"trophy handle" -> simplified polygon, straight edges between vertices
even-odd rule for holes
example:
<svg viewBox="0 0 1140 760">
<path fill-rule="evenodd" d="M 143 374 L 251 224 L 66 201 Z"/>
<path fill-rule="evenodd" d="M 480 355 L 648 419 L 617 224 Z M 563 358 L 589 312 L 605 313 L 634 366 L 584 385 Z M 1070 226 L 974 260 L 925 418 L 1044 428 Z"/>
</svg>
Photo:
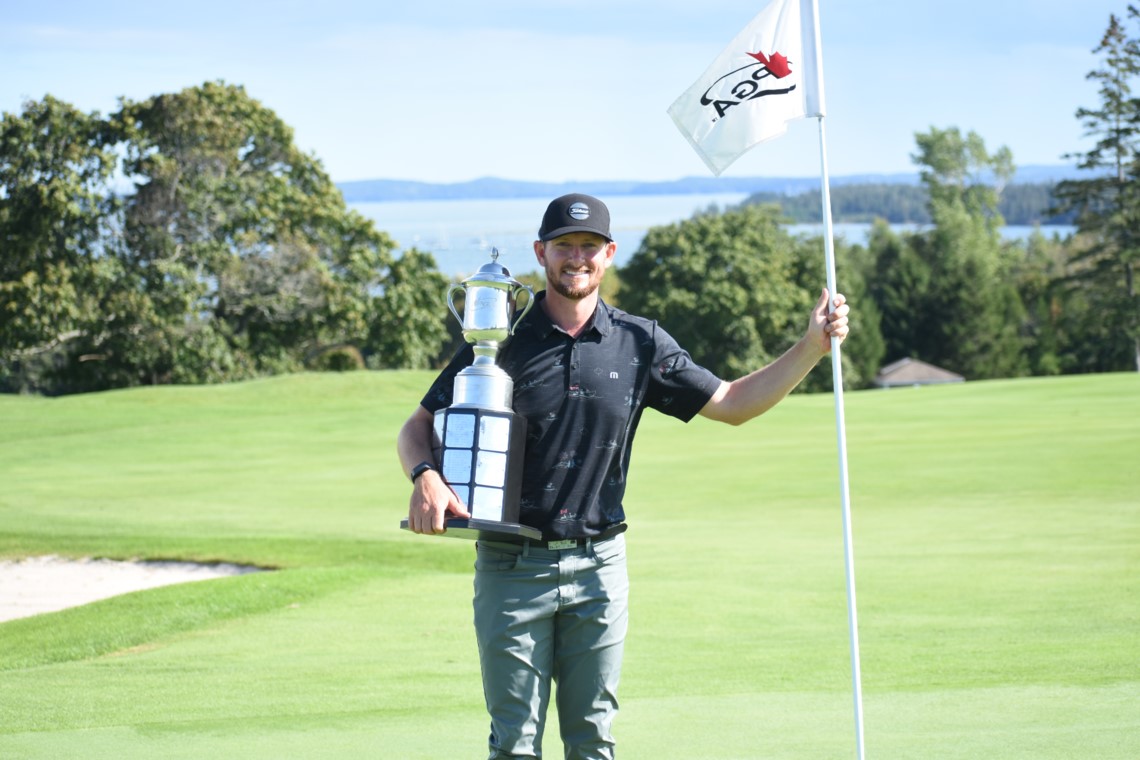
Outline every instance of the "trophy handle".
<svg viewBox="0 0 1140 760">
<path fill-rule="evenodd" d="M 463 323 L 463 319 L 457 310 L 454 304 L 454 296 L 456 292 L 465 290 L 462 284 L 451 284 L 447 293 L 446 300 L 450 311 L 461 324 Z"/>
<path fill-rule="evenodd" d="M 535 296 L 532 288 L 526 285 L 520 284 L 513 290 L 512 298 L 517 298 L 518 293 L 525 290 L 528 294 L 528 298 L 525 306 L 520 313 L 518 313 L 510 329 L 510 335 L 513 335 L 517 326 L 522 319 L 529 311 L 534 304 Z"/>
</svg>

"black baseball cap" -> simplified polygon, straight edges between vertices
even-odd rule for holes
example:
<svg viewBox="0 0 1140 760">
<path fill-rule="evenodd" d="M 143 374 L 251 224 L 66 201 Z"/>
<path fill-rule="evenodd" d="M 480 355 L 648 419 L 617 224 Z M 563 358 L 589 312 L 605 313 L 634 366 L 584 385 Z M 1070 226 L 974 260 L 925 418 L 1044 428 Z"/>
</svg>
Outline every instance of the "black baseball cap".
<svg viewBox="0 0 1140 760">
<path fill-rule="evenodd" d="M 603 202 L 589 195 L 572 193 L 560 197 L 552 201 L 548 206 L 539 229 L 539 239 L 544 242 L 565 234 L 576 232 L 592 232 L 600 235 L 608 241 L 613 242 L 610 232 L 610 217 L 608 209 Z"/>
</svg>

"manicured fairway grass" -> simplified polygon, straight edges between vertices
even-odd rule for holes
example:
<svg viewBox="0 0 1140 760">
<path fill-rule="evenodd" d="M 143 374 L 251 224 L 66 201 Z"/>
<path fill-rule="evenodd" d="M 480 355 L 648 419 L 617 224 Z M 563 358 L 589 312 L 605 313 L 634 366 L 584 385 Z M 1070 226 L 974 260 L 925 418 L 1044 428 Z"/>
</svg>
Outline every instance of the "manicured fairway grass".
<svg viewBox="0 0 1140 760">
<path fill-rule="evenodd" d="M 486 727 L 470 623 L 470 543 L 397 531 L 409 489 L 393 455 L 395 433 L 428 381 L 427 372 L 298 376 L 223 387 L 146 389 L 55 399 L 0 397 L 0 557 L 46 554 L 249 562 L 280 570 L 160 589 L 0 625 L 0 758 L 454 758 L 483 756 Z M 868 758 L 1134 758 L 1140 750 L 1140 376 L 1123 374 L 848 393 L 847 412 Z M 841 758 L 855 755 L 832 400 L 829 396 L 796 396 L 748 427 L 730 428 L 699 420 L 687 426 L 649 412 L 639 434 L 627 503 L 633 600 L 617 734 L 623 758 Z M 546 754 L 561 755 L 553 723 Z"/>
</svg>

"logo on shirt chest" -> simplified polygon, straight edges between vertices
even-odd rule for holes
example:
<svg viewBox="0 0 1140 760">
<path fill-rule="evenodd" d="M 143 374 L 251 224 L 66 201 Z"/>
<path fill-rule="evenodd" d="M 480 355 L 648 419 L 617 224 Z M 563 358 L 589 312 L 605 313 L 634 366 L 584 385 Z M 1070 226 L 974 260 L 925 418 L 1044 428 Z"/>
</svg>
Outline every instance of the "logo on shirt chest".
<svg viewBox="0 0 1140 760">
<path fill-rule="evenodd" d="M 535 377 L 515 384 L 515 391 L 518 392 L 526 391 L 543 386 L 546 382 L 544 378 L 539 377 Z"/>
</svg>

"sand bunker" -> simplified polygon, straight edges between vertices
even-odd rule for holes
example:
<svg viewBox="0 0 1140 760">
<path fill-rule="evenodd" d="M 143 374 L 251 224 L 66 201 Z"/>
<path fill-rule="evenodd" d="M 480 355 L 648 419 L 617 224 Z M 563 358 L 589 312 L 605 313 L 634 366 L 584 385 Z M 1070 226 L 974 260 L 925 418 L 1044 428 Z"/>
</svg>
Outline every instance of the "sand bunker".
<svg viewBox="0 0 1140 760">
<path fill-rule="evenodd" d="M 0 561 L 0 622 L 56 611 L 131 592 L 173 584 L 255 572 L 261 568 L 232 564 L 203 564 L 169 561 L 128 562 L 98 559 L 73 560 L 52 556 L 43 556 L 16 560 Z"/>
</svg>

